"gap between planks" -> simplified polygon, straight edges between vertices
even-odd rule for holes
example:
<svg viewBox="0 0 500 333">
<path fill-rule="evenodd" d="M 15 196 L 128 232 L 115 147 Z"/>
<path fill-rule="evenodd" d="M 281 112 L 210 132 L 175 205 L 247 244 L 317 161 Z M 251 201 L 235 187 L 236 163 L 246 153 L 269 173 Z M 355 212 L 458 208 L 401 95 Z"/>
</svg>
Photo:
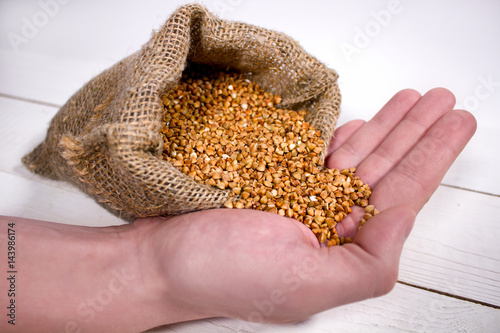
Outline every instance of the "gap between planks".
<svg viewBox="0 0 500 333">
<path fill-rule="evenodd" d="M 458 186 L 441 183 L 440 186 L 448 187 L 450 188 L 467 191 L 475 193 L 487 195 L 495 197 L 500 197 L 500 194 L 496 194 L 488 192 L 483 191 L 475 190 L 469 188 Z"/>
<path fill-rule="evenodd" d="M 471 298 L 461 296 L 449 293 L 435 289 L 425 287 L 410 283 L 405 282 L 398 279 L 397 283 L 404 285 L 422 290 L 440 295 L 456 299 L 458 300 L 465 301 L 484 306 L 489 307 L 495 309 L 500 309 L 500 306 L 493 304 L 481 301 Z"/>
<path fill-rule="evenodd" d="M 0 92 L 0 97 L 16 100 L 24 102 L 32 103 L 46 106 L 58 108 L 58 109 L 62 106 L 57 104 L 28 98 L 24 97 L 16 96 Z"/>
</svg>

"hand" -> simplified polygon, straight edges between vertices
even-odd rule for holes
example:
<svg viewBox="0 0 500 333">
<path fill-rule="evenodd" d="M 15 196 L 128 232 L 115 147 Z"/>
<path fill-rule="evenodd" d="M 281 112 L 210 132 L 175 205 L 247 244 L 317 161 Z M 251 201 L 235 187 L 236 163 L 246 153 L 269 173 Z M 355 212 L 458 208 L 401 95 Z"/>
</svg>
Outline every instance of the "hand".
<svg viewBox="0 0 500 333">
<path fill-rule="evenodd" d="M 477 125 L 473 116 L 464 111 L 452 111 L 455 101 L 454 96 L 446 89 L 433 89 L 423 96 L 412 90 L 398 92 L 370 121 L 352 121 L 337 129 L 325 162 L 328 168 L 357 167 L 357 175 L 372 187 L 373 193 L 370 200 L 381 212 L 357 232 L 357 225 L 362 209 L 355 210 L 338 225 L 339 234 L 354 237 L 354 242 L 338 247 L 325 248 L 320 246 L 311 231 L 299 222 L 275 214 L 249 210 L 224 209 L 204 211 L 163 219 L 137 220 L 134 225 L 145 228 L 150 249 L 155 255 L 157 265 L 154 269 L 165 282 L 165 300 L 179 311 L 179 320 L 219 316 L 233 317 L 256 322 L 285 322 L 301 320 L 315 313 L 340 305 L 384 294 L 392 289 L 397 279 L 399 260 L 404 242 L 409 234 L 417 214 L 436 189 L 447 170 L 472 136 Z"/>
</svg>

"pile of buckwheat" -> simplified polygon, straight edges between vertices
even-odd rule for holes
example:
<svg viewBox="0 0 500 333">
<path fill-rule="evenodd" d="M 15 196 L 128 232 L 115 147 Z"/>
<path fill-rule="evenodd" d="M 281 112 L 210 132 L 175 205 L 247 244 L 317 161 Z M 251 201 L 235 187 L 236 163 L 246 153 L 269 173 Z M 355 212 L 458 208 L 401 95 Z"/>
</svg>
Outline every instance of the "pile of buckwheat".
<svg viewBox="0 0 500 333">
<path fill-rule="evenodd" d="M 367 203 L 371 193 L 370 187 L 354 175 L 355 168 L 339 170 L 323 168 L 320 164 L 320 156 L 324 143 L 319 134 L 304 118 L 306 112 L 276 108 L 282 99 L 265 91 L 239 73 L 199 70 L 194 72 L 185 72 L 181 80 L 175 87 L 162 97 L 165 108 L 162 132 L 164 136 L 163 157 L 184 173 L 198 181 L 225 190 L 231 190 L 231 198 L 223 205 L 227 208 L 242 208 L 262 210 L 293 218 L 303 223 L 312 230 L 320 242 L 331 246 L 353 241 L 337 234 L 336 225 L 350 212 L 352 206 L 357 205 L 365 208 L 365 215 L 361 221 L 360 226 L 379 211 Z"/>
</svg>

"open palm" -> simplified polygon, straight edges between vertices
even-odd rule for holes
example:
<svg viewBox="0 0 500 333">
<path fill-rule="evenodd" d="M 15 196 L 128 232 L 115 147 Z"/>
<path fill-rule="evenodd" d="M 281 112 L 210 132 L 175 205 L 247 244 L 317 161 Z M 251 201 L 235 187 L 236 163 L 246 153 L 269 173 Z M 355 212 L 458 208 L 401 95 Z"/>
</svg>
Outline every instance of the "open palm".
<svg viewBox="0 0 500 333">
<path fill-rule="evenodd" d="M 275 214 L 251 210 L 221 209 L 197 212 L 168 218 L 147 220 L 152 224 L 150 245 L 158 255 L 158 270 L 166 282 L 166 293 L 170 303 L 175 303 L 180 315 L 188 319 L 222 316 L 233 317 L 256 322 L 285 322 L 301 320 L 313 314 L 336 306 L 384 294 L 391 290 L 397 279 L 398 265 L 403 245 L 412 227 L 416 215 L 434 192 L 449 167 L 474 133 L 476 125 L 474 118 L 468 112 L 452 109 L 455 103 L 453 95 L 445 89 L 437 88 L 422 96 L 413 90 L 405 90 L 398 93 L 368 122 L 358 120 L 349 122 L 336 130 L 325 163 L 328 168 L 357 167 L 357 175 L 372 187 L 373 193 L 370 200 L 381 212 L 357 232 L 357 225 L 363 209 L 355 210 L 336 227 L 340 235 L 355 237 L 353 243 L 331 248 L 321 247 L 312 232 L 299 222 Z"/>
</svg>

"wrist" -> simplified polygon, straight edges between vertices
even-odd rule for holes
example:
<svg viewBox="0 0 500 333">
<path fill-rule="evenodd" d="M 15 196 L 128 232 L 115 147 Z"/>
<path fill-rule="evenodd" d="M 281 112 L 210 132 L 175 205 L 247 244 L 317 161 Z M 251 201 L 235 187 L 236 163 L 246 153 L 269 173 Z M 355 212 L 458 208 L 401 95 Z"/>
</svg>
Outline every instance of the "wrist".
<svg viewBox="0 0 500 333">
<path fill-rule="evenodd" d="M 151 220 L 142 220 L 131 224 L 115 227 L 111 248 L 115 251 L 112 255 L 111 261 L 117 264 L 110 272 L 111 276 L 110 283 L 122 284 L 123 297 L 117 303 L 122 303 L 123 308 L 119 312 L 118 322 L 130 321 L 124 327 L 131 331 L 142 331 L 177 321 L 172 315 L 172 310 L 169 306 L 168 298 L 169 284 L 167 280 L 161 273 L 158 262 L 163 258 L 161 253 L 155 253 L 151 237 L 158 223 Z"/>
<path fill-rule="evenodd" d="M 156 326 L 217 316 L 209 304 L 201 304 L 196 296 L 200 291 L 195 288 L 188 282 L 189 278 L 183 268 L 188 255 L 174 245 L 179 241 L 179 236 L 185 233 L 190 224 L 182 215 L 182 222 L 174 218 L 148 218 L 135 221 L 126 232 L 133 241 L 136 249 L 136 270 L 141 277 L 143 294 L 148 296 L 142 297 L 143 301 L 151 302 L 153 312 L 155 312 Z"/>
</svg>

